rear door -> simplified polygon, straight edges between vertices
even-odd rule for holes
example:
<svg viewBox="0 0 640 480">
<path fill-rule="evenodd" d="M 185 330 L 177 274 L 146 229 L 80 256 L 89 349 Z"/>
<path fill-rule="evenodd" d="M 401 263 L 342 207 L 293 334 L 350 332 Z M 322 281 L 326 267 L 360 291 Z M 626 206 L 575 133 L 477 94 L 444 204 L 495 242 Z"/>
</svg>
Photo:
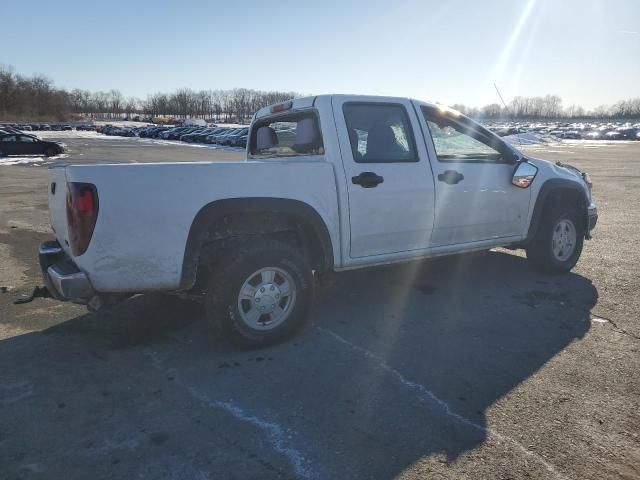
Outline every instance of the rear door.
<svg viewBox="0 0 640 480">
<path fill-rule="evenodd" d="M 17 148 L 17 135 L 8 135 L 0 138 L 0 150 L 6 155 L 13 155 L 17 154 L 18 149 Z"/>
<path fill-rule="evenodd" d="M 410 101 L 403 99 L 382 99 L 378 97 L 364 97 L 334 96 L 332 101 L 334 118 L 336 125 L 347 185 L 350 235 L 350 258 L 358 258 L 406 252 L 417 252 L 428 249 L 434 216 L 434 185 L 425 147 L 419 136 L 420 132 L 418 121 Z"/>
<path fill-rule="evenodd" d="M 477 124 L 453 111 L 423 104 L 416 103 L 416 110 L 420 115 L 427 145 L 432 152 L 432 164 L 437 200 L 431 246 L 436 247 L 470 243 L 494 239 L 517 239 L 522 236 L 529 208 L 530 189 L 517 188 L 511 184 L 514 168 L 513 156 L 499 139 Z"/>
</svg>

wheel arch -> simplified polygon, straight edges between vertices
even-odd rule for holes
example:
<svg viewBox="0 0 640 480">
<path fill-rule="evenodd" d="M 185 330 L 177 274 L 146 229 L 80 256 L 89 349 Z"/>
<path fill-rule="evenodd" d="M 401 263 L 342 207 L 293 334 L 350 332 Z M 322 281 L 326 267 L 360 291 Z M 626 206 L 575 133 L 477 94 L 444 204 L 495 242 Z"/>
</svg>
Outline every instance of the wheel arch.
<svg viewBox="0 0 640 480">
<path fill-rule="evenodd" d="M 295 233 L 306 250 L 314 269 L 322 271 L 332 269 L 334 260 L 332 243 L 328 228 L 317 210 L 307 203 L 295 199 L 264 197 L 225 199 L 214 201 L 201 208 L 196 215 L 190 228 L 183 258 L 180 285 L 181 290 L 191 289 L 196 283 L 199 266 L 203 263 L 202 253 L 209 244 L 239 236 L 244 236 L 285 233 Z"/>
<path fill-rule="evenodd" d="M 567 179 L 556 179 L 548 179 L 541 187 L 537 196 L 527 235 L 524 244 L 528 244 L 533 239 L 537 232 L 543 217 L 546 208 L 554 202 L 561 201 L 566 201 L 574 203 L 578 210 L 582 212 L 585 229 L 585 237 L 588 237 L 588 215 L 587 208 L 589 204 L 585 191 L 578 183 Z"/>
</svg>

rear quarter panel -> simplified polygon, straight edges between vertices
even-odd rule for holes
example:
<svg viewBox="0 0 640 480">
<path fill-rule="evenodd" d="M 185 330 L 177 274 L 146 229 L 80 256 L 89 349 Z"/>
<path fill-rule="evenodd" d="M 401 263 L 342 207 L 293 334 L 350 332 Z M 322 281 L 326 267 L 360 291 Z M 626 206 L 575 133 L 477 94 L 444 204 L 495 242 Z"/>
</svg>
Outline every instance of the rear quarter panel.
<svg viewBox="0 0 640 480">
<path fill-rule="evenodd" d="M 100 208 L 97 222 L 91 242 L 86 253 L 74 259 L 77 265 L 87 274 L 95 289 L 100 292 L 140 292 L 154 290 L 174 290 L 179 288 L 183 259 L 190 227 L 198 211 L 207 204 L 219 199 L 261 197 L 293 199 L 305 202 L 317 211 L 327 226 L 334 249 L 335 263 L 339 257 L 338 208 L 333 165 L 324 161 L 324 157 L 312 157 L 313 160 L 286 159 L 257 162 L 230 162 L 94 165 L 67 167 L 67 181 L 90 182 L 97 186 Z"/>
</svg>

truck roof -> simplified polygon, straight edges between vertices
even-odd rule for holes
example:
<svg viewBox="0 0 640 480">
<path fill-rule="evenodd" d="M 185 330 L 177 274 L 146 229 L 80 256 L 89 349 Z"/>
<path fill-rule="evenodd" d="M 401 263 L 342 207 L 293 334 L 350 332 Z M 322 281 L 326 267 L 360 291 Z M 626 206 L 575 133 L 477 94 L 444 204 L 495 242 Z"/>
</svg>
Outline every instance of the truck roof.
<svg viewBox="0 0 640 480">
<path fill-rule="evenodd" d="M 369 99 L 374 98 L 383 101 L 414 100 L 423 104 L 444 109 L 450 110 L 453 112 L 455 111 L 445 106 L 406 97 L 382 96 L 346 94 L 323 94 L 320 95 L 296 98 L 283 102 L 276 103 L 262 108 L 255 113 L 254 119 L 261 118 L 278 112 L 272 110 L 276 107 L 282 105 L 284 110 L 297 110 L 312 107 L 318 98 L 329 97 L 361 97 Z"/>
</svg>

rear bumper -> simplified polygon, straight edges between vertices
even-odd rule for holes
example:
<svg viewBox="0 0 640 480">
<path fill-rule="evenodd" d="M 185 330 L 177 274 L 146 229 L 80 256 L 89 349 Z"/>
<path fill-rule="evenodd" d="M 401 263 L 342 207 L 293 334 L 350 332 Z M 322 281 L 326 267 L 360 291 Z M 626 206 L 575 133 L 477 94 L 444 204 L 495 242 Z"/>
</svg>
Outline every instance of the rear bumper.
<svg viewBox="0 0 640 480">
<path fill-rule="evenodd" d="M 45 284 L 51 295 L 58 300 L 71 301 L 78 303 L 86 303 L 96 294 L 87 277 L 84 272 L 80 271 L 70 258 L 66 254 L 57 241 L 53 240 L 42 243 L 39 248 L 39 260 L 42 273 Z"/>
</svg>

